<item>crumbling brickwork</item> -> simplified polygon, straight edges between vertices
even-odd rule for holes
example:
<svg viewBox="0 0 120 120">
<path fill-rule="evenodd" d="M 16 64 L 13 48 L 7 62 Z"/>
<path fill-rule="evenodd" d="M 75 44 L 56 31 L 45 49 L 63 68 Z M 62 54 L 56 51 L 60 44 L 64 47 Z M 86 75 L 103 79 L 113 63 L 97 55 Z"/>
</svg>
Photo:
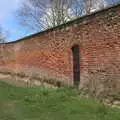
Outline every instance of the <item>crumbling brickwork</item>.
<svg viewBox="0 0 120 120">
<path fill-rule="evenodd" d="M 55 80 L 63 82 L 64 84 L 73 85 L 74 81 L 73 73 L 74 75 L 73 64 L 73 58 L 72 47 L 78 44 L 79 48 L 79 53 L 80 59 L 79 57 L 80 77 L 79 88 L 82 88 L 87 91 L 98 96 L 108 94 L 112 92 L 120 92 L 120 5 L 115 6 L 80 18 L 63 25 L 36 34 L 17 41 L 15 42 L 5 43 L 3 52 L 1 49 L 0 54 L 4 53 L 4 56 L 0 58 L 0 72 L 8 72 L 22 73 L 26 75 L 34 77 L 38 77 L 44 80 L 50 79 L 51 80 Z M 4 46 L 1 43 L 0 47 Z"/>
</svg>

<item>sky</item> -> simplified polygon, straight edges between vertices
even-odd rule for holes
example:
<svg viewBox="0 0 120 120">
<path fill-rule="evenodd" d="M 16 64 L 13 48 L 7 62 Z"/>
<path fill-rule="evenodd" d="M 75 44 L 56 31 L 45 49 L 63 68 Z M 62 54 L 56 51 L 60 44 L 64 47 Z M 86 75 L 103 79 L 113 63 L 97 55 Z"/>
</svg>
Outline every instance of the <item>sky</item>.
<svg viewBox="0 0 120 120">
<path fill-rule="evenodd" d="M 31 34 L 26 31 L 25 29 L 24 31 L 24 28 L 20 26 L 18 22 L 17 17 L 15 14 L 16 14 L 16 10 L 19 8 L 20 2 L 22 0 L 0 0 L 0 25 L 3 29 L 5 33 L 5 34 L 7 37 L 7 41 L 14 41 L 23 37 L 29 34 Z"/>
<path fill-rule="evenodd" d="M 7 36 L 7 41 L 14 41 L 24 37 L 32 33 L 29 31 L 29 32 L 25 30 L 21 25 L 20 27 L 18 20 L 17 21 L 17 16 L 15 16 L 15 13 L 18 8 L 19 8 L 20 2 L 23 0 L 0 0 L 0 26 L 2 26 L 3 30 L 4 28 L 5 33 Z M 110 2 L 113 0 L 108 0 L 108 2 Z M 116 1 L 118 0 L 114 0 Z"/>
</svg>

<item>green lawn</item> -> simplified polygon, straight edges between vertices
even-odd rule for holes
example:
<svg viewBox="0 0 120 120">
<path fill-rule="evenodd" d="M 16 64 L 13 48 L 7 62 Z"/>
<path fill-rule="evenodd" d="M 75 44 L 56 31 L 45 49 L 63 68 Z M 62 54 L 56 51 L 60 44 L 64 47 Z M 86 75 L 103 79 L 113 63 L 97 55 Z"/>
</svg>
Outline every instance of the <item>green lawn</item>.
<svg viewBox="0 0 120 120">
<path fill-rule="evenodd" d="M 0 120 L 120 120 L 120 109 L 114 108 L 110 108 L 106 107 L 102 104 L 95 100 L 89 99 L 80 98 L 80 97 L 75 89 L 69 88 L 64 88 L 54 89 L 42 87 L 17 87 L 7 84 L 3 82 L 0 82 Z"/>
</svg>

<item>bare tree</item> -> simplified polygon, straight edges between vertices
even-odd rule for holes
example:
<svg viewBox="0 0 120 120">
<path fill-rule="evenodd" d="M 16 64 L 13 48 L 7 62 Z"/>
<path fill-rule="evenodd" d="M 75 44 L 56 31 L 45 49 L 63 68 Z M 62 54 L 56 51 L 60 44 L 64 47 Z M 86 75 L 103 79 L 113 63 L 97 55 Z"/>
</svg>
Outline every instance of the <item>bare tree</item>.
<svg viewBox="0 0 120 120">
<path fill-rule="evenodd" d="M 17 14 L 20 21 L 22 25 L 27 26 L 29 28 L 33 29 L 37 31 L 41 31 L 39 30 L 49 28 L 51 27 L 54 27 L 63 23 L 67 22 L 67 21 L 72 19 L 70 8 L 71 0 L 43 0 L 45 1 L 41 0 L 27 0 L 22 3 L 20 8 L 17 12 L 19 13 Z"/>
<path fill-rule="evenodd" d="M 111 6 L 115 4 L 119 4 L 120 2 L 120 0 L 111 0 L 108 5 Z"/>
<path fill-rule="evenodd" d="M 4 49 L 5 37 L 4 37 L 2 28 L 0 26 L 0 58 L 4 63 Z"/>
<path fill-rule="evenodd" d="M 5 37 L 4 37 L 2 28 L 0 26 L 0 43 L 4 43 L 5 41 Z"/>
<path fill-rule="evenodd" d="M 84 7 L 84 11 L 83 9 L 84 14 L 90 14 L 91 12 L 95 12 L 96 11 L 104 8 L 105 6 L 105 0 L 84 0 L 83 3 Z"/>
<path fill-rule="evenodd" d="M 77 17 L 82 15 L 83 14 L 89 14 L 89 13 L 99 9 L 102 9 L 104 6 L 104 0 L 43 0 L 24 0 L 21 5 L 19 10 L 17 12 L 17 16 L 19 19 L 22 25 L 23 25 L 30 29 L 31 28 L 32 30 L 39 31 L 47 28 L 54 27 L 61 24 L 65 23 L 70 20 L 74 19 Z"/>
<path fill-rule="evenodd" d="M 47 26 L 50 27 L 54 27 L 61 24 L 68 22 L 67 21 L 72 19 L 70 8 L 71 6 L 71 0 L 51 0 L 51 4 L 50 7 L 49 7 L 47 12 L 49 13 L 42 18 L 44 19 L 45 18 L 47 22 Z"/>
</svg>

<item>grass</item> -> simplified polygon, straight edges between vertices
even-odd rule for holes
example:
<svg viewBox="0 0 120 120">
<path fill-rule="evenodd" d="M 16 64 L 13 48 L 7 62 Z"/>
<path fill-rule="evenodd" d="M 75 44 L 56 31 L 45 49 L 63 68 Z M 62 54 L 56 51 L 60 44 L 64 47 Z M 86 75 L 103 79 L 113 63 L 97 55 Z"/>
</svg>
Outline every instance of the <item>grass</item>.
<svg viewBox="0 0 120 120">
<path fill-rule="evenodd" d="M 98 101 L 97 100 L 81 98 L 76 90 L 72 88 L 64 88 L 54 89 L 43 87 L 18 87 L 2 82 L 0 82 L 0 120 L 120 120 L 120 109 L 116 108 L 112 108 L 106 107 Z"/>
</svg>

